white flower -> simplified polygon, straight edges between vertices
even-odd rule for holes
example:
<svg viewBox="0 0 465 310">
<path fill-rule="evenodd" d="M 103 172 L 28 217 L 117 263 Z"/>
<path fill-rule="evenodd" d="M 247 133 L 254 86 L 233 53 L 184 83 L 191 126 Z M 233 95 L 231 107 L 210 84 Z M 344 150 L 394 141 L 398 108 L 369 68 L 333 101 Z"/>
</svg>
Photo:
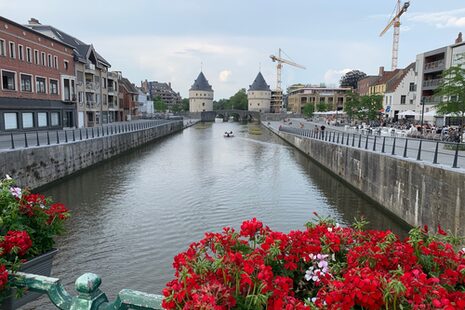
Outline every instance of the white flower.
<svg viewBox="0 0 465 310">
<path fill-rule="evenodd" d="M 332 227 L 328 227 L 327 229 L 330 233 L 331 232 L 333 231 Z"/>
<path fill-rule="evenodd" d="M 7 180 L 11 180 L 12 178 L 7 174 L 6 173 L 5 179 Z"/>
<path fill-rule="evenodd" d="M 11 194 L 15 197 L 17 198 L 21 198 L 22 192 L 21 193 L 21 188 L 17 187 L 11 187 L 10 190 Z"/>
</svg>

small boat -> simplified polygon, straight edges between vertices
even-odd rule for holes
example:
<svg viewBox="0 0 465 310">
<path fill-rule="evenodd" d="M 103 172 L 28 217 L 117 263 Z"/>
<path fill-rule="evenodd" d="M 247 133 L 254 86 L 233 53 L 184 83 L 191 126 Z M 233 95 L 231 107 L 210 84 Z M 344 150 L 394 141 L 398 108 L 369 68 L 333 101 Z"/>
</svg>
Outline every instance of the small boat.
<svg viewBox="0 0 465 310">
<path fill-rule="evenodd" d="M 224 122 L 223 118 L 219 117 L 215 117 L 215 122 Z"/>
<path fill-rule="evenodd" d="M 224 133 L 224 137 L 234 137 L 234 135 L 232 131 L 228 132 L 226 132 Z"/>
</svg>

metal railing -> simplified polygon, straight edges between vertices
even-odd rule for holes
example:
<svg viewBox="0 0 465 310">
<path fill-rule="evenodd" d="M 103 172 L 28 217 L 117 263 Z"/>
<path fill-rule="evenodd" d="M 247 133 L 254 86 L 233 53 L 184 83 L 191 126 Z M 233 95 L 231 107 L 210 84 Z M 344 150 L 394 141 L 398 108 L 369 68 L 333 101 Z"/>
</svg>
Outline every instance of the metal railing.
<svg viewBox="0 0 465 310">
<path fill-rule="evenodd" d="M 0 149 L 11 149 L 37 147 L 56 144 L 70 143 L 79 141 L 108 136 L 154 128 L 173 121 L 167 120 L 151 120 L 149 121 L 144 121 L 123 123 L 111 124 L 105 124 L 104 126 L 73 129 L 53 130 L 41 131 L 15 132 L 0 134 Z"/>
<path fill-rule="evenodd" d="M 313 129 L 298 128 L 286 126 L 280 126 L 279 131 L 301 136 L 305 138 L 319 140 L 330 143 L 371 151 L 394 156 L 399 156 L 406 159 L 410 159 L 427 162 L 434 164 L 445 165 L 454 168 L 465 167 L 465 156 L 458 153 L 465 150 L 465 143 L 458 143 L 438 141 L 401 137 L 367 135 L 327 130 L 321 131 L 317 131 Z"/>
<path fill-rule="evenodd" d="M 442 60 L 432 61 L 434 62 L 425 63 L 424 68 L 426 70 L 433 69 L 441 67 L 444 67 L 445 63 L 443 59 Z"/>
<path fill-rule="evenodd" d="M 427 80 L 423 81 L 423 87 L 433 87 L 437 86 L 441 84 L 443 79 L 439 78 L 440 79 L 435 79 Z"/>
<path fill-rule="evenodd" d="M 64 310 L 116 310 L 137 309 L 158 310 L 163 308 L 161 307 L 163 296 L 126 289 L 120 290 L 114 302 L 109 302 L 105 293 L 100 290 L 100 286 L 102 282 L 100 277 L 91 273 L 87 273 L 79 277 L 75 282 L 75 288 L 79 295 L 75 296 L 68 293 L 61 283 L 59 279 L 37 275 L 18 272 L 18 273 L 9 276 L 10 284 L 15 287 L 22 288 L 26 288 L 30 291 L 47 294 L 52 303 L 58 308 Z"/>
</svg>

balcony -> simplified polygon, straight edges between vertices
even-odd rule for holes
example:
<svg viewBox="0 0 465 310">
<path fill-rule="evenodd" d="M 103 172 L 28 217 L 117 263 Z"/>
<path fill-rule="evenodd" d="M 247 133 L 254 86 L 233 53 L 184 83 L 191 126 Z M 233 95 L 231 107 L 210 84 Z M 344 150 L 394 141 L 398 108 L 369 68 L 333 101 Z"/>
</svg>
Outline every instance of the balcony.
<svg viewBox="0 0 465 310">
<path fill-rule="evenodd" d="M 95 65 L 92 63 L 86 63 L 85 65 L 85 69 L 88 70 L 94 71 L 95 69 Z"/>
<path fill-rule="evenodd" d="M 439 79 L 432 79 L 423 81 L 423 89 L 425 90 L 430 89 L 434 89 L 438 87 L 441 83 L 444 80 L 441 78 L 437 78 Z"/>
<path fill-rule="evenodd" d="M 99 83 L 93 82 L 86 82 L 86 91 L 90 91 L 94 92 L 98 90 L 99 90 L 100 86 Z"/>
<path fill-rule="evenodd" d="M 444 59 L 440 59 L 442 60 L 432 61 L 434 62 L 425 63 L 424 68 L 424 73 L 428 73 L 431 72 L 444 70 L 445 66 L 445 62 Z"/>
<path fill-rule="evenodd" d="M 422 102 L 426 105 L 433 105 L 437 104 L 441 102 L 441 97 L 439 96 L 423 96 L 422 98 Z"/>
<path fill-rule="evenodd" d="M 116 92 L 116 87 L 112 86 L 108 86 L 108 93 L 112 92 Z"/>
</svg>

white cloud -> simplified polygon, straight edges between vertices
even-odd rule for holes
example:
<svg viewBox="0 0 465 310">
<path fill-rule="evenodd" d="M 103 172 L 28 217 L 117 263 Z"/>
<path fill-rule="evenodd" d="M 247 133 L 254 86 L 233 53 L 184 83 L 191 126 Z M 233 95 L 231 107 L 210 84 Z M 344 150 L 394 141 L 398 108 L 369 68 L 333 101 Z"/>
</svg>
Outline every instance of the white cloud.
<svg viewBox="0 0 465 310">
<path fill-rule="evenodd" d="M 415 13 L 408 15 L 407 20 L 413 22 L 424 23 L 432 25 L 438 28 L 455 27 L 465 27 L 465 8 L 453 10 L 440 12 L 427 12 Z"/>
<path fill-rule="evenodd" d="M 338 69 L 330 69 L 325 72 L 324 76 L 324 80 L 327 85 L 332 84 L 339 84 L 340 79 L 343 75 L 352 70 L 353 69 L 349 69 L 345 68 L 347 69 L 336 70 Z"/>
<path fill-rule="evenodd" d="M 219 80 L 223 82 L 229 81 L 228 80 L 232 72 L 229 70 L 224 70 L 219 73 Z"/>
</svg>

